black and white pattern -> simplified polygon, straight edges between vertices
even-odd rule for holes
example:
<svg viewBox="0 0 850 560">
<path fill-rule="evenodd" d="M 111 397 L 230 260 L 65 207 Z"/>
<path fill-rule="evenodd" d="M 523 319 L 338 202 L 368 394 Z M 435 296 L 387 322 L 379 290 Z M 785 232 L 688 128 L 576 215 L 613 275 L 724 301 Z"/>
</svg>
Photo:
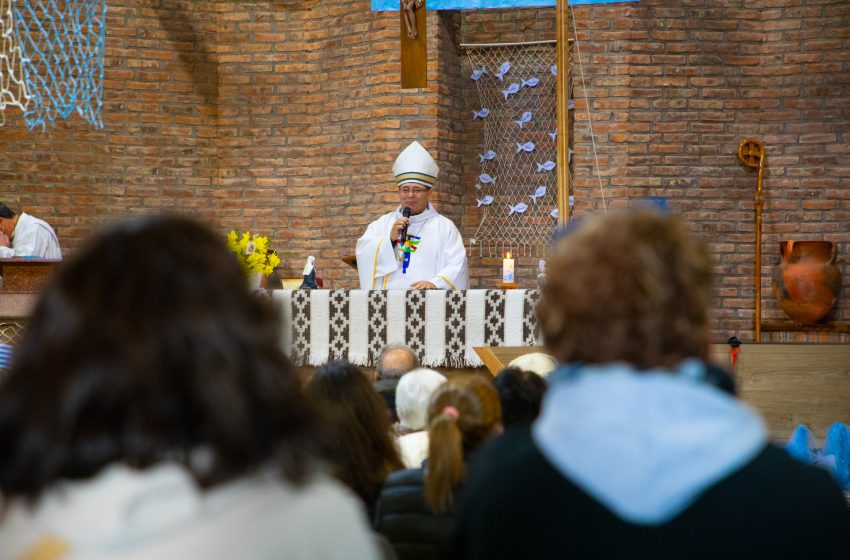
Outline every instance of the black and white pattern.
<svg viewBox="0 0 850 560">
<path fill-rule="evenodd" d="M 446 333 L 445 337 L 446 355 L 445 364 L 453 367 L 465 367 L 466 342 L 465 338 L 466 322 L 466 295 L 464 291 L 453 290 L 446 293 L 446 301 L 445 325 Z"/>
<path fill-rule="evenodd" d="M 371 366 L 376 364 L 379 358 L 381 352 L 386 344 L 387 336 L 387 291 L 373 290 L 369 292 L 368 299 L 369 361 Z"/>
<path fill-rule="evenodd" d="M 487 290 L 485 298 L 485 313 L 484 317 L 485 335 L 485 346 L 500 346 L 504 344 L 505 307 L 506 295 L 504 290 Z"/>
<path fill-rule="evenodd" d="M 304 364 L 308 363 L 310 352 L 311 316 L 310 309 L 310 297 L 311 291 L 307 290 L 296 290 L 292 292 L 292 326 L 293 330 L 292 349 L 292 355 L 293 361 L 297 364 Z"/>
<path fill-rule="evenodd" d="M 523 341 L 526 346 L 536 346 L 542 344 L 542 338 L 540 334 L 540 328 L 537 320 L 536 309 L 540 298 L 540 294 L 539 290 L 527 290 L 524 295 L 523 324 Z"/>
<path fill-rule="evenodd" d="M 421 363 L 425 354 L 425 304 L 426 302 L 425 291 L 419 290 L 411 290 L 406 292 L 406 299 L 405 303 L 406 313 L 405 336 L 406 344 L 414 351 Z"/>
<path fill-rule="evenodd" d="M 347 360 L 349 348 L 349 330 L 350 326 L 349 313 L 349 290 L 331 290 L 329 297 L 329 357 L 333 360 Z"/>
</svg>

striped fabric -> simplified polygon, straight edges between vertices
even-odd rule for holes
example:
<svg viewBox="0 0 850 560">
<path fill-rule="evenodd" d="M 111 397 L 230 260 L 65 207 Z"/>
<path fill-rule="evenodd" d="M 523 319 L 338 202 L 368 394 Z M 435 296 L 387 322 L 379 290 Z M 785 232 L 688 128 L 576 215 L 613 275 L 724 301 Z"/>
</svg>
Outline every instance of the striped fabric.
<svg viewBox="0 0 850 560">
<path fill-rule="evenodd" d="M 0 369 L 4 369 L 10 367 L 12 358 L 12 346 L 5 344 L 0 344 Z"/>
</svg>

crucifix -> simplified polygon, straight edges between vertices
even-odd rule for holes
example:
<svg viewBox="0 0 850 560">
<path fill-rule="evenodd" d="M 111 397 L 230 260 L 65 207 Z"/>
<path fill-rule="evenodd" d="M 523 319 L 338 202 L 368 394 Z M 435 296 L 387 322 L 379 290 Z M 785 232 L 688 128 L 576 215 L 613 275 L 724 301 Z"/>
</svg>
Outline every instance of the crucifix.
<svg viewBox="0 0 850 560">
<path fill-rule="evenodd" d="M 427 69 L 426 4 L 425 0 L 400 0 L 400 12 L 401 24 L 400 28 L 401 48 L 401 88 L 406 89 L 427 87 Z"/>
</svg>

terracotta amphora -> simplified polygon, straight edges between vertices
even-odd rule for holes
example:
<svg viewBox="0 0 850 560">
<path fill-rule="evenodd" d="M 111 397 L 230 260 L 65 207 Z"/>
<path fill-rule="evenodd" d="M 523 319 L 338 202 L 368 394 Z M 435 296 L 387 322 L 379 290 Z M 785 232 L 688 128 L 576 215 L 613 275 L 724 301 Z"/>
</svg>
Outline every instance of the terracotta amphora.
<svg viewBox="0 0 850 560">
<path fill-rule="evenodd" d="M 780 243 L 781 263 L 774 269 L 772 286 L 774 294 L 784 312 L 794 321 L 803 325 L 811 325 L 826 316 L 834 305 L 840 293 L 842 279 L 840 271 L 836 265 L 837 247 L 830 241 L 799 241 L 787 240 Z"/>
</svg>

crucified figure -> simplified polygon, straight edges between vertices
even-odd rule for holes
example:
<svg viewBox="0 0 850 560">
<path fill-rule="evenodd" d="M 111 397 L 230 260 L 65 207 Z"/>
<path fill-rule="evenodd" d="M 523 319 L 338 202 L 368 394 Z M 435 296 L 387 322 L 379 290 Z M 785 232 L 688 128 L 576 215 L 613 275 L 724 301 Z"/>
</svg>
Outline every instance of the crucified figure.
<svg viewBox="0 0 850 560">
<path fill-rule="evenodd" d="M 424 0 L 401 0 L 401 9 L 404 14 L 404 18 L 407 29 L 407 34 L 410 39 L 415 39 L 417 36 L 417 27 L 415 9 L 421 7 Z"/>
</svg>

